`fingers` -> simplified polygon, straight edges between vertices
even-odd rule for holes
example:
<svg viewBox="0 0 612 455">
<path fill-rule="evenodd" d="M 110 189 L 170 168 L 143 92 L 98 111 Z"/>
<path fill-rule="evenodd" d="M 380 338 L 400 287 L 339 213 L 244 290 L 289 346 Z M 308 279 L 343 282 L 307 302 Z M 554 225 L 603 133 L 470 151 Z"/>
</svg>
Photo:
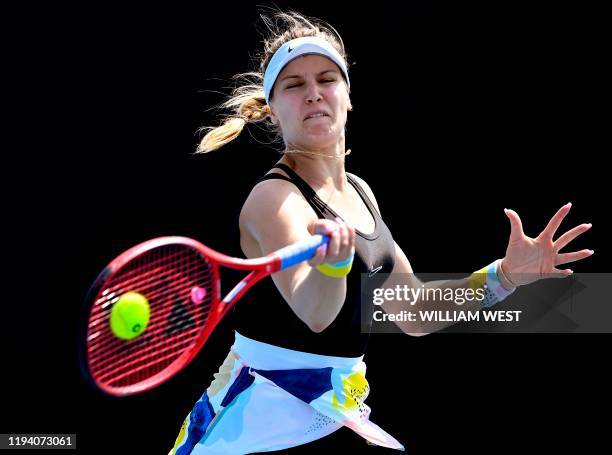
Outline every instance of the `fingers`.
<svg viewBox="0 0 612 455">
<path fill-rule="evenodd" d="M 342 234 L 341 227 L 337 225 L 331 233 L 330 236 L 331 237 L 328 250 L 327 259 L 330 259 L 338 256 L 339 250 L 340 252 Z"/>
<path fill-rule="evenodd" d="M 505 214 L 509 218 L 511 225 L 510 242 L 511 244 L 520 240 L 524 237 L 522 225 L 520 218 L 516 212 L 512 210 L 508 209 L 504 209 Z"/>
<path fill-rule="evenodd" d="M 340 261 L 345 261 L 349 259 L 354 253 L 355 235 L 355 230 L 353 226 L 349 224 L 345 221 L 339 218 L 337 218 L 338 223 L 342 226 L 341 229 L 343 235 L 341 241 L 341 245 L 340 249 L 339 256 Z"/>
<path fill-rule="evenodd" d="M 586 249 L 578 252 L 574 252 L 561 254 L 558 254 L 555 261 L 555 265 L 564 264 L 577 261 L 585 258 L 590 256 L 595 252 L 592 250 Z"/>
<path fill-rule="evenodd" d="M 350 258 L 354 251 L 355 229 L 345 221 L 338 217 L 336 218 L 337 228 L 335 234 L 337 234 L 337 250 L 335 247 L 329 251 L 328 252 L 327 262 L 330 263 L 343 262 Z"/>
<path fill-rule="evenodd" d="M 326 262 L 326 257 L 334 240 L 333 233 L 337 228 L 335 222 L 325 219 L 318 219 L 309 226 L 309 231 L 313 234 L 320 234 L 330 236 L 330 242 L 319 247 L 314 257 L 308 261 L 309 265 L 314 266 Z"/>
<path fill-rule="evenodd" d="M 547 274 L 546 278 L 565 278 L 572 275 L 574 273 L 573 270 L 569 269 L 562 270 L 555 268 L 554 267 L 552 273 L 548 274 Z"/>
<path fill-rule="evenodd" d="M 545 238 L 551 240 L 554 236 L 560 225 L 569 212 L 571 208 L 572 204 L 568 203 L 559 209 L 555 215 L 551 219 L 546 227 L 539 236 Z"/>
<path fill-rule="evenodd" d="M 591 229 L 592 224 L 586 223 L 581 225 L 577 226 L 565 233 L 557 239 L 554 243 L 555 251 L 559 251 L 572 241 L 577 237 L 587 231 Z"/>
<path fill-rule="evenodd" d="M 309 266 L 314 266 L 325 263 L 325 258 L 327 251 L 327 244 L 324 244 L 319 247 L 316 252 L 315 256 L 311 258 L 308 262 Z"/>
<path fill-rule="evenodd" d="M 312 232 L 315 234 L 322 234 L 330 236 L 330 241 L 323 250 L 323 246 L 318 249 L 316 254 L 309 262 L 310 265 L 316 265 L 324 263 L 332 264 L 345 261 L 351 257 L 354 252 L 355 234 L 355 229 L 339 217 L 335 221 L 327 220 L 318 220 L 312 225 Z"/>
</svg>

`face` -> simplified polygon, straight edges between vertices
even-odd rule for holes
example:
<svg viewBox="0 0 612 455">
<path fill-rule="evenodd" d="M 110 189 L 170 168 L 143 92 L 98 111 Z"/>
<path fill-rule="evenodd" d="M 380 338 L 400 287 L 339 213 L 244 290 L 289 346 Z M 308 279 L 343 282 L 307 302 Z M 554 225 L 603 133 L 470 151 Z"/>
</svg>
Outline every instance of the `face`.
<svg viewBox="0 0 612 455">
<path fill-rule="evenodd" d="M 334 146 L 343 137 L 348 111 L 351 107 L 346 83 L 338 66 L 326 57 L 318 55 L 306 55 L 297 58 L 285 66 L 275 82 L 270 103 L 272 123 L 280 126 L 285 143 L 289 146 L 307 150 L 319 150 Z"/>
</svg>

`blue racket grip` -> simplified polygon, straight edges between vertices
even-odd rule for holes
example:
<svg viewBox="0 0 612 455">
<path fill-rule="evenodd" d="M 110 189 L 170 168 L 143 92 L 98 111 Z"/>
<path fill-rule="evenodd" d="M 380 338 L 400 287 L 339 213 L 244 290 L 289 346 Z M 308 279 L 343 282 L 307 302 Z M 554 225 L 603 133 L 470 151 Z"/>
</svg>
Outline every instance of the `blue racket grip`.
<svg viewBox="0 0 612 455">
<path fill-rule="evenodd" d="M 329 242 L 330 237 L 324 235 L 316 234 L 305 240 L 288 246 L 276 251 L 276 255 L 281 259 L 281 270 L 291 267 L 297 264 L 310 259 L 316 254 L 316 251 L 320 246 Z"/>
</svg>

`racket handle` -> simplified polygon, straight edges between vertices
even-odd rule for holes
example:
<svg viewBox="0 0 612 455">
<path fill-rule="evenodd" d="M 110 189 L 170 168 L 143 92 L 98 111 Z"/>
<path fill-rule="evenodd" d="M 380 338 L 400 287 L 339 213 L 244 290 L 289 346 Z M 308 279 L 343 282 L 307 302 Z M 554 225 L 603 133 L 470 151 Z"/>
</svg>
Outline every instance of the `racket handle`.
<svg viewBox="0 0 612 455">
<path fill-rule="evenodd" d="M 280 270 L 284 270 L 297 264 L 310 259 L 315 256 L 317 250 L 320 246 L 329 242 L 330 238 L 324 235 L 316 234 L 305 240 L 283 248 L 274 253 L 281 259 L 281 265 Z"/>
</svg>

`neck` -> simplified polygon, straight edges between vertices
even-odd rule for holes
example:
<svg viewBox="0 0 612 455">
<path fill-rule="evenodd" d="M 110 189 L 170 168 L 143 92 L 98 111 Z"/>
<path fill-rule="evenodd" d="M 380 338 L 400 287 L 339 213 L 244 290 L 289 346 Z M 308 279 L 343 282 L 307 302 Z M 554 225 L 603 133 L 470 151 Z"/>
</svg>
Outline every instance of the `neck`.
<svg viewBox="0 0 612 455">
<path fill-rule="evenodd" d="M 339 191 L 343 191 L 347 184 L 345 169 L 345 148 L 344 137 L 343 139 L 332 147 L 319 150 L 308 150 L 307 153 L 301 152 L 299 147 L 293 147 L 288 144 L 287 149 L 290 152 L 284 154 L 280 161 L 288 165 L 293 169 L 312 186 L 316 189 L 323 187 L 333 187 Z"/>
</svg>

